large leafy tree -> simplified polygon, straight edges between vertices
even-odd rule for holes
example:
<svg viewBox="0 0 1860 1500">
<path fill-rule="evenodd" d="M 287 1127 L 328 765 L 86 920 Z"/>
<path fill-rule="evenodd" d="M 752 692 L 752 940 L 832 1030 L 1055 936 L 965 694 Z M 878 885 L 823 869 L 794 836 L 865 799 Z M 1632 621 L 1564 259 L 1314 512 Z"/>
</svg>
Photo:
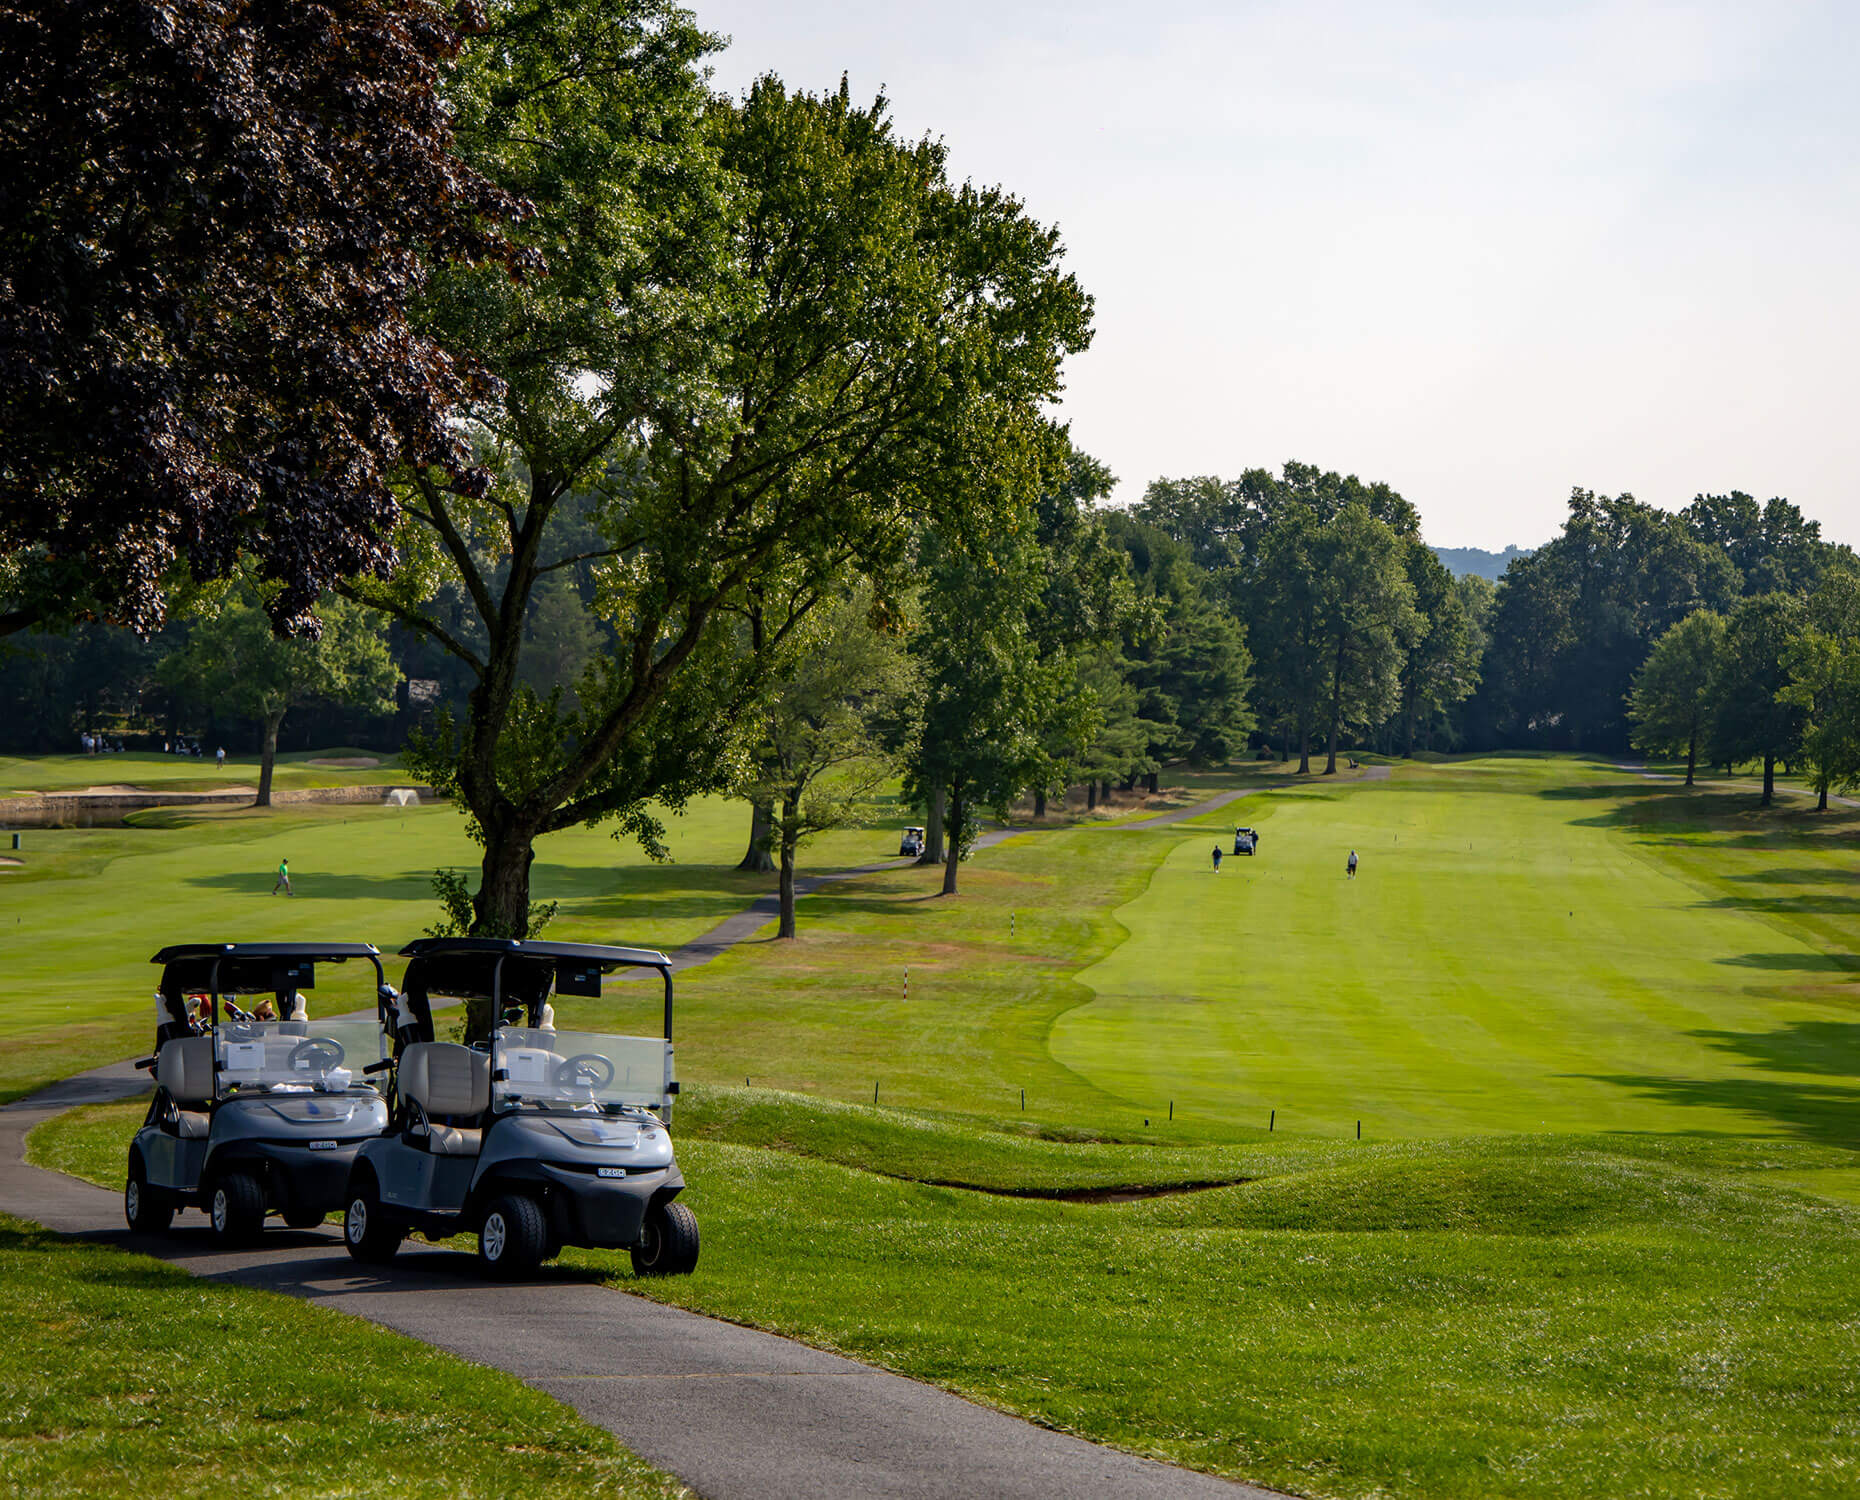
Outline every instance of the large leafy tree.
<svg viewBox="0 0 1860 1500">
<path fill-rule="evenodd" d="M 1376 726 L 1396 709 L 1399 692 L 1399 670 L 1420 626 L 1397 532 L 1358 503 L 1344 508 L 1320 529 L 1315 548 L 1320 581 L 1314 628 L 1322 679 L 1321 704 L 1327 736 L 1326 774 L 1336 773 L 1340 738 L 1345 729 Z"/>
<path fill-rule="evenodd" d="M 1415 623 L 1398 672 L 1398 726 L 1404 755 L 1414 756 L 1418 732 L 1441 723 L 1450 711 L 1477 688 L 1483 638 L 1470 591 L 1462 590 L 1436 554 L 1417 537 L 1403 538 L 1402 547 L 1406 577 L 1413 596 Z"/>
<path fill-rule="evenodd" d="M 1755 758 L 1761 760 L 1763 773 L 1762 806 L 1774 801 L 1774 772 L 1776 763 L 1799 752 L 1805 711 L 1783 695 L 1790 682 L 1790 655 L 1804 620 L 1803 602 L 1796 595 L 1772 593 L 1745 598 L 1729 616 L 1709 691 L 1713 707 L 1711 741 L 1716 758 L 1730 762 Z"/>
<path fill-rule="evenodd" d="M 769 808 L 770 836 L 778 857 L 779 938 L 796 936 L 795 879 L 797 852 L 807 839 L 856 819 L 872 792 L 896 774 L 916 734 L 921 708 L 921 681 L 895 622 L 876 617 L 870 588 L 860 588 L 833 602 L 816 622 L 792 666 L 776 687 L 758 748 L 752 795 Z"/>
<path fill-rule="evenodd" d="M 341 576 L 386 573 L 397 515 L 388 476 L 399 461 L 430 463 L 469 488 L 468 454 L 447 416 L 473 386 L 471 369 L 413 326 L 408 309 L 435 259 L 512 259 L 492 226 L 520 204 L 456 158 L 438 84 L 459 43 L 454 9 L 436 0 L 200 0 L 182 6 L 102 0 L 0 7 L 0 525 L 0 633 L 70 614 L 101 613 L 148 631 L 161 622 L 168 581 L 183 566 L 201 579 L 228 575 L 238 557 L 271 583 L 265 599 L 280 624 L 315 629 L 310 605 Z"/>
<path fill-rule="evenodd" d="M 407 548 L 429 562 L 390 589 L 361 591 L 463 661 L 474 682 L 465 719 L 421 744 L 420 766 L 460 800 L 485 847 L 472 924 L 481 933 L 523 931 L 536 836 L 605 819 L 651 843 L 658 828 L 646 806 L 740 783 L 755 712 L 812 612 L 861 572 L 884 594 L 904 567 L 913 533 L 926 515 L 956 530 L 984 529 L 1034 487 L 1042 405 L 1057 396 L 1061 358 L 1086 342 L 1089 301 L 1058 268 L 1059 240 L 1004 193 L 948 183 L 940 144 L 899 140 L 884 105 L 795 93 L 765 79 L 738 102 L 711 99 L 697 65 L 709 42 L 677 8 L 650 0 L 522 0 L 500 10 L 459 76 L 459 141 L 476 165 L 539 208 L 520 233 L 551 249 L 549 279 L 520 286 L 474 274 L 449 277 L 434 302 L 445 337 L 503 378 L 502 396 L 471 411 L 497 485 L 481 501 L 424 472 L 405 498 Z M 568 693 L 545 698 L 523 683 L 520 664 L 538 580 L 569 567 L 583 570 L 612 641 Z M 472 604 L 468 629 L 454 630 L 424 606 L 434 580 L 450 574 Z M 572 498 L 599 534 L 598 545 L 564 544 L 559 522 Z M 744 652 L 741 620 L 762 611 L 760 642 Z"/>
<path fill-rule="evenodd" d="M 1635 745 L 1648 752 L 1685 755 L 1687 787 L 1694 785 L 1698 752 L 1712 726 L 1714 703 L 1711 694 L 1724 644 L 1725 620 L 1715 611 L 1701 609 L 1692 613 L 1662 634 L 1635 676 L 1627 707 Z"/>
<path fill-rule="evenodd" d="M 322 627 L 317 637 L 280 637 L 274 632 L 269 604 L 261 589 L 242 583 L 206 607 L 185 648 L 162 662 L 161 675 L 183 697 L 256 722 L 261 734 L 261 768 L 255 805 L 269 808 L 280 727 L 292 706 L 318 699 L 389 712 L 400 674 L 387 649 L 380 622 L 350 602 L 333 596 L 317 605 Z"/>
<path fill-rule="evenodd" d="M 1860 783 L 1860 569 L 1848 555 L 1824 571 L 1814 592 L 1807 601 L 1805 618 L 1786 654 L 1790 681 L 1778 694 L 1782 702 L 1803 712 L 1802 749 L 1811 771 L 1820 810 L 1826 811 L 1831 789 L 1847 790 Z"/>
</svg>

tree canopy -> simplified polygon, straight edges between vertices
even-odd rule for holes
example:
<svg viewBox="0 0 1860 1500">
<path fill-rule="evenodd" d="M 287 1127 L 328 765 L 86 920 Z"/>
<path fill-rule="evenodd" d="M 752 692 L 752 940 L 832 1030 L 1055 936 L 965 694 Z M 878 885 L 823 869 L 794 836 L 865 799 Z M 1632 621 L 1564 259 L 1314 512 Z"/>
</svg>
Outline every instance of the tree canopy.
<svg viewBox="0 0 1860 1500">
<path fill-rule="evenodd" d="M 105 0 L 90 5 L 0 5 L 0 53 L 8 79 L 0 114 L 0 553 L 0 633 L 76 613 L 99 613 L 148 631 L 163 619 L 167 586 L 181 568 L 202 579 L 226 576 L 240 558 L 270 584 L 266 603 L 282 626 L 315 630 L 311 604 L 342 577 L 389 572 L 396 517 L 389 476 L 403 461 L 435 465 L 470 489 L 470 454 L 449 418 L 477 381 L 475 369 L 415 326 L 410 312 L 429 266 L 452 258 L 499 264 L 501 276 L 526 263 L 501 239 L 498 222 L 520 214 L 522 202 L 458 160 L 439 83 L 460 42 L 453 9 L 437 0 L 205 0 L 180 7 Z"/>
</svg>

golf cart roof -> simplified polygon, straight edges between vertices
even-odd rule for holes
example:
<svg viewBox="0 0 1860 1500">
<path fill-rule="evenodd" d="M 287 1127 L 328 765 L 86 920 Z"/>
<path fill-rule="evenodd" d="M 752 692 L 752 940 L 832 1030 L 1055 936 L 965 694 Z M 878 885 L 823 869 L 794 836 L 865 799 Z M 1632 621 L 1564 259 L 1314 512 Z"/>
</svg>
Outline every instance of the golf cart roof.
<svg viewBox="0 0 1860 1500">
<path fill-rule="evenodd" d="M 320 962 L 343 962 L 352 958 L 367 959 L 379 967 L 379 949 L 368 943 L 256 942 L 248 943 L 202 943 L 169 945 L 153 956 L 151 962 L 164 965 L 163 986 L 164 990 L 215 991 L 224 994 L 315 988 L 314 966 Z"/>
<path fill-rule="evenodd" d="M 373 944 L 359 943 L 258 942 L 233 944 L 216 943 L 180 944 L 164 947 L 151 959 L 152 963 L 165 964 L 188 959 L 241 958 L 269 958 L 273 957 L 339 961 L 354 957 L 377 957 L 380 951 Z"/>
<path fill-rule="evenodd" d="M 671 962 L 663 952 L 652 950 L 601 945 L 492 938 L 418 938 L 400 949 L 401 956 L 413 958 L 495 957 L 501 955 L 514 955 L 536 960 L 567 960 L 579 964 L 597 964 L 607 971 L 624 966 L 663 968 Z"/>
<path fill-rule="evenodd" d="M 920 825 L 907 825 L 904 831 L 907 833 L 921 833 L 925 832 L 924 826 Z"/>
</svg>

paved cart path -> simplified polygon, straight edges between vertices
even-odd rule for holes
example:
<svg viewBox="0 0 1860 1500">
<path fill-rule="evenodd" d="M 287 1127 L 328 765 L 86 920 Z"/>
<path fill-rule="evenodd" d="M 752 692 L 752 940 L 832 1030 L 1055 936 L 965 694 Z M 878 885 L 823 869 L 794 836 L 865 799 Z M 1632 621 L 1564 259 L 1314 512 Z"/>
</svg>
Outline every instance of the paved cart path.
<svg viewBox="0 0 1860 1500">
<path fill-rule="evenodd" d="M 82 1076 L 0 1109 L 0 1210 L 85 1239 L 153 1255 L 204 1278 L 296 1295 L 375 1322 L 475 1362 L 502 1369 L 562 1400 L 638 1454 L 673 1473 L 709 1500 L 856 1500 L 860 1497 L 1075 1497 L 1079 1500 L 1276 1499 L 1270 1492 L 1150 1461 L 1045 1429 L 911 1380 L 791 1341 L 633 1296 L 571 1269 L 548 1269 L 534 1282 L 510 1285 L 483 1282 L 470 1256 L 413 1242 L 392 1266 L 380 1272 L 352 1261 L 334 1230 L 267 1229 L 258 1248 L 227 1253 L 213 1247 L 202 1214 L 183 1213 L 170 1236 L 131 1236 L 123 1229 L 120 1195 L 22 1162 L 28 1129 L 76 1103 L 130 1096 L 147 1082 L 125 1066 Z"/>
</svg>

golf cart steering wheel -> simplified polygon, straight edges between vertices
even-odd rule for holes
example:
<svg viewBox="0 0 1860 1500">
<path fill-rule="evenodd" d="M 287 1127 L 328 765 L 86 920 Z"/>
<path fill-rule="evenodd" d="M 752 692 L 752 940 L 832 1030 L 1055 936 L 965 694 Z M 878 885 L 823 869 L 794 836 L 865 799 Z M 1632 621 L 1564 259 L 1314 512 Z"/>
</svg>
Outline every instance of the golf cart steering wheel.
<svg viewBox="0 0 1860 1500">
<path fill-rule="evenodd" d="M 607 1058 L 597 1054 L 577 1054 L 558 1064 L 553 1073 L 553 1081 L 557 1086 L 587 1088 L 592 1090 L 604 1088 L 611 1083 L 615 1075 L 614 1064 Z"/>
<path fill-rule="evenodd" d="M 287 1062 L 288 1067 L 295 1069 L 302 1060 L 311 1070 L 327 1072 L 341 1065 L 346 1055 L 343 1046 L 333 1038 L 319 1037 L 308 1039 L 297 1044 L 290 1053 Z"/>
</svg>

